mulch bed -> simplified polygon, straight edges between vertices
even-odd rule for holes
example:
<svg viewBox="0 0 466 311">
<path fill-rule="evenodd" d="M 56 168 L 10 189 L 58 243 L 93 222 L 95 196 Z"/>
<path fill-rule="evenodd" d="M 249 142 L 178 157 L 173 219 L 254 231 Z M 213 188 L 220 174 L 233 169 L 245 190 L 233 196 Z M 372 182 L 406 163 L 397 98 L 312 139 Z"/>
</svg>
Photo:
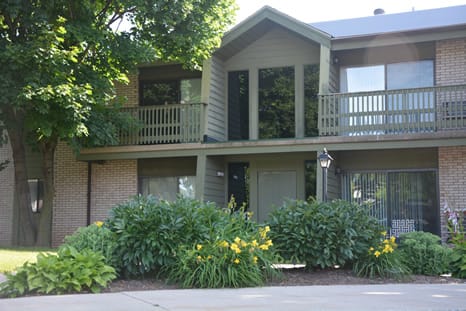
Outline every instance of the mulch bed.
<svg viewBox="0 0 466 311">
<path fill-rule="evenodd" d="M 413 275 L 400 280 L 396 279 L 368 278 L 361 278 L 354 275 L 351 270 L 339 269 L 311 271 L 307 271 L 301 268 L 283 269 L 283 276 L 281 279 L 268 282 L 265 286 L 298 286 L 321 285 L 341 285 L 374 284 L 412 283 L 413 284 L 444 284 L 465 283 L 466 280 L 440 276 L 435 276 Z M 171 284 L 167 284 L 164 280 L 145 279 L 141 280 L 117 280 L 111 283 L 108 288 L 103 291 L 104 292 L 138 291 L 149 290 L 156 290 L 177 289 L 181 287 Z"/>
</svg>

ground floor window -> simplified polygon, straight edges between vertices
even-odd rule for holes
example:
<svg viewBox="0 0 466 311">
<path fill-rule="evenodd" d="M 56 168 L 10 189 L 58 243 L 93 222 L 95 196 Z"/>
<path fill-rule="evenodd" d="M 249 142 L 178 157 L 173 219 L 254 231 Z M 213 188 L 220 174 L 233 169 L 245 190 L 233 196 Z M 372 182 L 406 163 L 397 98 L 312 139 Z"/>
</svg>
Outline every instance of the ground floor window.
<svg viewBox="0 0 466 311">
<path fill-rule="evenodd" d="M 422 171 L 388 171 L 366 172 L 349 172 L 342 174 L 342 197 L 346 200 L 359 203 L 367 206 L 370 210 L 371 215 L 379 219 L 382 225 L 389 229 L 391 235 L 397 236 L 401 233 L 413 231 L 427 231 L 435 234 L 439 234 L 439 215 L 437 183 L 437 174 L 435 170 L 424 170 Z"/>
<path fill-rule="evenodd" d="M 188 198 L 195 198 L 195 186 L 196 176 L 173 176 L 171 177 L 139 177 L 139 183 L 140 193 L 143 195 L 153 195 L 161 199 L 171 201 L 175 200 L 178 195 Z"/>
<path fill-rule="evenodd" d="M 305 177 L 305 199 L 316 198 L 316 177 L 317 161 L 315 160 L 306 160 L 305 163 L 304 173 Z"/>
</svg>

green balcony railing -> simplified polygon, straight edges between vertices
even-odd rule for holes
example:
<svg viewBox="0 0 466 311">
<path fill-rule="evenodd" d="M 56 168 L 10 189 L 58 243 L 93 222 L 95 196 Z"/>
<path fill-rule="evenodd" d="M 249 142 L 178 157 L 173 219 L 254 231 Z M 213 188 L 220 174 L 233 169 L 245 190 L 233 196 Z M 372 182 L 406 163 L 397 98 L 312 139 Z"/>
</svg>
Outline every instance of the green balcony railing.
<svg viewBox="0 0 466 311">
<path fill-rule="evenodd" d="M 205 104 L 180 104 L 164 105 L 146 106 L 127 108 L 121 109 L 125 112 L 129 113 L 134 119 L 139 121 L 139 126 L 128 133 L 120 133 L 120 145 L 166 144 L 175 143 L 186 143 L 201 142 L 203 134 L 204 114 Z"/>
<path fill-rule="evenodd" d="M 431 132 L 466 129 L 466 85 L 456 85 L 454 86 L 438 86 L 434 87 L 350 93 L 339 93 L 319 95 L 319 115 L 318 124 L 320 136 L 350 136 L 396 134 L 408 133 Z"/>
</svg>

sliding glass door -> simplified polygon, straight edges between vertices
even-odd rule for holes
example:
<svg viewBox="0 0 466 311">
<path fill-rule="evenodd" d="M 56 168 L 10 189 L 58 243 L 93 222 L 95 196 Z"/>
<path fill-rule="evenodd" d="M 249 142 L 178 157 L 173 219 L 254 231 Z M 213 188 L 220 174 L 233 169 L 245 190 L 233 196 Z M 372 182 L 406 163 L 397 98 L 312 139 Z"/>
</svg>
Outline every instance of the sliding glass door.
<svg viewBox="0 0 466 311">
<path fill-rule="evenodd" d="M 435 234 L 439 234 L 439 213 L 437 191 L 437 178 L 435 170 L 426 170 L 424 171 L 389 171 L 367 172 L 349 172 L 343 174 L 343 194 L 343 199 L 361 204 L 367 207 L 370 211 L 371 215 L 377 218 L 383 226 L 390 229 L 391 235 L 397 236 L 401 233 L 415 231 L 427 231 Z"/>
</svg>

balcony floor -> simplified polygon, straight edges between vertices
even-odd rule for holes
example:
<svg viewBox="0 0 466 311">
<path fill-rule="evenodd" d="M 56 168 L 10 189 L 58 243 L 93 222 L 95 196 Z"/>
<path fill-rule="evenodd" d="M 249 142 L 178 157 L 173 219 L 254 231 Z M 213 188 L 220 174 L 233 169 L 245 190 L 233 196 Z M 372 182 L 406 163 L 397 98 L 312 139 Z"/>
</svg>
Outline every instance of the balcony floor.
<svg viewBox="0 0 466 311">
<path fill-rule="evenodd" d="M 454 130 L 431 133 L 418 133 L 387 135 L 347 136 L 338 136 L 291 139 L 262 140 L 252 141 L 231 141 L 227 142 L 172 144 L 152 145 L 113 146 L 85 149 L 81 150 L 78 160 L 87 161 L 98 160 L 154 158 L 176 157 L 206 155 L 206 156 L 223 155 L 256 154 L 288 153 L 297 152 L 320 152 L 324 147 L 330 150 L 359 150 L 382 149 L 417 148 L 451 146 L 459 146 L 466 145 L 466 130 Z"/>
</svg>

